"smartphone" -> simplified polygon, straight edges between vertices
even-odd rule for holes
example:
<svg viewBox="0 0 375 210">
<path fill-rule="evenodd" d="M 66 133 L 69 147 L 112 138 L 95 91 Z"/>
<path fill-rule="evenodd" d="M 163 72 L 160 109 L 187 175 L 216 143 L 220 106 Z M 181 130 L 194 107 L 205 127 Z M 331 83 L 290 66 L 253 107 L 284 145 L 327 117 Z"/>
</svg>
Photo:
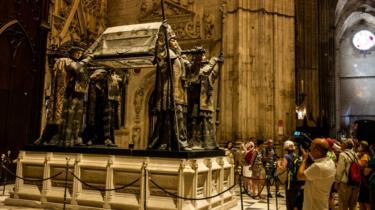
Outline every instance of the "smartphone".
<svg viewBox="0 0 375 210">
<path fill-rule="evenodd" d="M 301 136 L 301 132 L 299 131 L 294 131 L 294 132 L 293 136 L 296 137 L 297 137 Z"/>
</svg>

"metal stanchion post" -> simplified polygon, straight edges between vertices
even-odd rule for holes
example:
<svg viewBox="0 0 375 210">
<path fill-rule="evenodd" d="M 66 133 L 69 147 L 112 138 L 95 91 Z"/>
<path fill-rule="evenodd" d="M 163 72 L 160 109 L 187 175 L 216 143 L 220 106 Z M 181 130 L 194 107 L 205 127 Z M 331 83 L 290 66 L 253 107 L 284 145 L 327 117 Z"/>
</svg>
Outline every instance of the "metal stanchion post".
<svg viewBox="0 0 375 210">
<path fill-rule="evenodd" d="M 2 195 L 5 195 L 5 191 L 7 180 L 7 178 L 8 174 L 6 170 L 4 170 L 5 174 L 4 175 L 3 186 L 3 190 Z"/>
<path fill-rule="evenodd" d="M 242 184 L 242 166 L 240 167 L 239 176 L 239 180 L 240 194 L 241 206 L 241 210 L 243 210 L 243 199 Z"/>
<path fill-rule="evenodd" d="M 270 185 L 270 178 L 267 174 L 266 176 L 266 180 L 264 181 L 266 181 L 267 195 L 267 210 L 271 209 L 270 208 L 270 200 L 268 199 L 270 199 L 269 195 L 270 193 L 269 189 Z"/>
<path fill-rule="evenodd" d="M 69 162 L 70 158 L 68 157 L 66 157 L 67 163 L 66 162 L 65 175 L 65 180 L 64 195 L 63 210 L 67 209 L 66 208 L 67 196 L 66 193 L 67 195 L 67 189 L 68 185 L 67 187 L 68 183 L 67 185 L 68 178 Z"/>
<path fill-rule="evenodd" d="M 276 210 L 278 210 L 278 198 L 279 194 L 278 196 L 279 190 L 279 181 L 277 176 L 275 174 L 274 178 L 275 188 L 275 192 L 276 190 L 275 196 Z"/>
<path fill-rule="evenodd" d="M 147 193 L 146 194 L 147 187 L 146 186 L 147 180 L 146 171 L 147 173 L 146 168 L 144 168 L 144 210 L 148 209 L 147 208 L 147 204 L 146 199 L 147 201 L 146 197 Z"/>
<path fill-rule="evenodd" d="M 3 167 L 7 167 L 9 166 L 11 162 L 11 157 L 10 159 L 11 153 L 11 152 L 12 151 L 8 150 L 7 154 L 2 154 L 1 157 L 1 163 Z M 3 191 L 2 195 L 5 195 L 5 191 L 7 180 L 8 173 L 7 170 L 3 170 L 3 168 L 1 169 L 4 173 L 3 187 Z"/>
<path fill-rule="evenodd" d="M 3 178 L 3 190 L 2 194 L 4 197 L 5 193 L 5 189 L 7 180 L 7 171 L 2 168 L 5 167 L 5 154 L 2 154 L 1 157 L 1 163 L 2 167 L 1 169 L 2 173 L 1 175 L 2 177 L 0 178 Z"/>
</svg>

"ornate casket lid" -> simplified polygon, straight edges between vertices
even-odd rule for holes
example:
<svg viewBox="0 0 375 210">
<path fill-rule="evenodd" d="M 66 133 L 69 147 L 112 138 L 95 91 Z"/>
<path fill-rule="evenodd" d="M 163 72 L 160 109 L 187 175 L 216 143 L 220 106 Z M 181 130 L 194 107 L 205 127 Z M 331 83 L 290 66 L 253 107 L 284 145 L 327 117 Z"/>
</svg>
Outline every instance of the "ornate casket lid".
<svg viewBox="0 0 375 210">
<path fill-rule="evenodd" d="M 117 69 L 138 68 L 153 66 L 152 62 L 154 57 L 155 45 L 158 37 L 158 33 L 163 22 L 154 22 L 152 23 L 148 23 L 110 27 L 105 30 L 102 34 L 89 49 L 94 49 L 93 53 L 94 57 L 94 63 L 99 65 Z"/>
</svg>

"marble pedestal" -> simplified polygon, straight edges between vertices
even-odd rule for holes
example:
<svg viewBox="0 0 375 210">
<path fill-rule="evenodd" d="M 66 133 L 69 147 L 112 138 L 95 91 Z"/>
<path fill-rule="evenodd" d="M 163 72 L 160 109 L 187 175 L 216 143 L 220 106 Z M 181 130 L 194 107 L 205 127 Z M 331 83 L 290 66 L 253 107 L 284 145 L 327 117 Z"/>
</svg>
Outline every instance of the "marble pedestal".
<svg viewBox="0 0 375 210">
<path fill-rule="evenodd" d="M 195 198 L 202 198 L 215 195 L 234 185 L 234 174 L 233 163 L 221 150 L 193 152 L 169 152 L 97 148 L 27 147 L 20 152 L 17 162 L 17 176 L 29 179 L 44 179 L 59 174 L 57 177 L 43 181 L 36 181 L 24 180 L 17 178 L 14 189 L 5 203 L 15 205 L 25 205 L 46 208 L 63 209 L 64 193 L 66 194 L 66 209 L 105 209 L 148 210 L 189 210 L 228 209 L 238 204 L 234 195 L 234 191 L 230 190 L 214 198 L 195 201 L 180 199 L 171 196 L 154 185 L 152 181 L 159 185 L 168 192 L 182 197 Z M 111 191 L 101 191 L 87 186 L 80 182 L 77 178 L 99 189 L 109 189 L 120 188 L 136 180 L 134 184 L 128 187 Z M 66 167 L 70 171 L 66 177 Z M 67 183 L 67 187 L 65 192 L 65 183 Z M 72 176 L 71 171 L 76 177 Z"/>
</svg>

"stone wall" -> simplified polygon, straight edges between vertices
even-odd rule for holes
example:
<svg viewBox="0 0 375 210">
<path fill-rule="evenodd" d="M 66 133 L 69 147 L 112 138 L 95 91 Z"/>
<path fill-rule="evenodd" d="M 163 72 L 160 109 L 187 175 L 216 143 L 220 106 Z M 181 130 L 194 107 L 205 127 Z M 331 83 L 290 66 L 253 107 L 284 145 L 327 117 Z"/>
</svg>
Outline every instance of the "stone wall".
<svg viewBox="0 0 375 210">
<path fill-rule="evenodd" d="M 329 130 L 332 137 L 336 134 L 335 123 L 335 73 L 334 68 L 335 58 L 335 51 L 334 34 L 335 28 L 334 24 L 335 18 L 335 11 L 337 0 L 328 1 L 322 0 L 307 1 L 305 0 L 296 0 L 296 74 L 298 83 L 297 91 L 297 95 L 303 92 L 306 95 L 305 100 L 307 110 L 308 124 L 310 127 L 317 126 Z M 304 80 L 304 87 L 302 92 L 301 81 Z M 297 124 L 302 125 L 301 121 Z"/>
<path fill-rule="evenodd" d="M 296 72 L 298 84 L 297 85 L 297 95 L 302 93 L 306 94 L 305 101 L 307 112 L 308 126 L 316 126 L 316 124 L 319 119 L 320 112 L 319 101 L 319 39 L 318 11 L 318 1 L 313 1 L 297 0 L 296 16 L 297 22 L 296 53 L 297 57 L 296 62 Z M 302 121 L 300 121 L 298 125 L 302 125 Z"/>
<path fill-rule="evenodd" d="M 223 121 L 221 135 L 226 139 L 244 140 L 252 136 L 280 139 L 285 136 L 289 136 L 295 125 L 295 107 L 294 103 L 295 91 L 294 87 L 295 83 L 294 64 L 295 60 L 294 25 L 294 1 L 270 1 L 258 0 L 256 1 L 231 1 L 227 6 L 227 16 L 225 23 L 225 36 L 224 40 L 226 59 L 223 75 Z"/>
</svg>

